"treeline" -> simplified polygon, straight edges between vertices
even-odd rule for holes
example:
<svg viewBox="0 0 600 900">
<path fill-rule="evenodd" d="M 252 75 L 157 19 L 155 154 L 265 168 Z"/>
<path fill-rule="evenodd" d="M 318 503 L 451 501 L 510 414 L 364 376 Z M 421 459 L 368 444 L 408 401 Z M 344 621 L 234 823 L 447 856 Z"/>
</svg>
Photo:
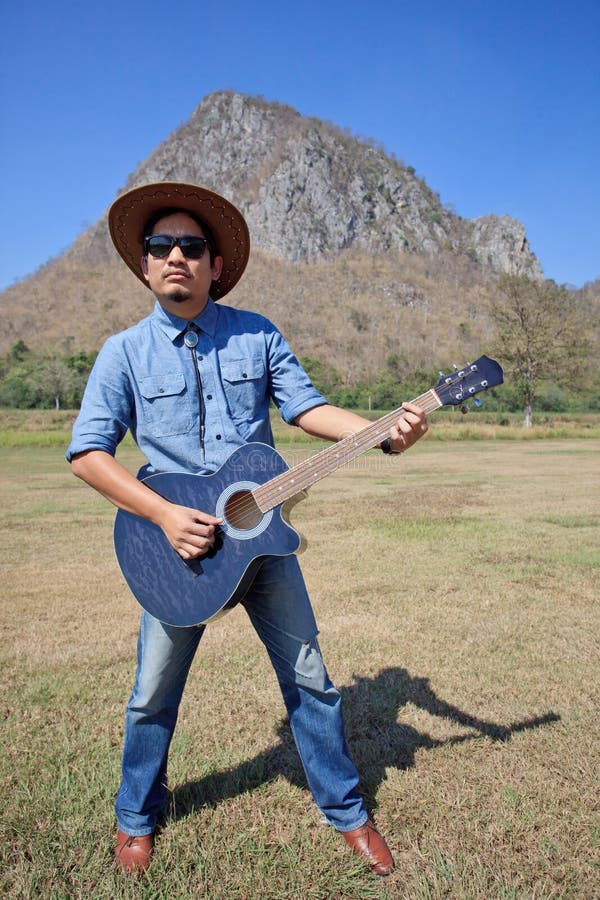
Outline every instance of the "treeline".
<svg viewBox="0 0 600 900">
<path fill-rule="evenodd" d="M 82 350 L 74 351 L 68 350 L 62 354 L 49 350 L 32 350 L 20 339 L 4 357 L 0 357 L 0 407 L 27 409 L 41 409 L 56 408 L 75 409 L 79 408 L 90 371 L 97 355 L 96 351 L 89 353 Z"/>
<path fill-rule="evenodd" d="M 315 385 L 327 398 L 330 403 L 347 408 L 383 410 L 389 410 L 399 407 L 402 402 L 415 399 L 433 387 L 441 376 L 438 370 L 417 370 L 408 375 L 399 376 L 398 369 L 402 361 L 397 354 L 389 354 L 385 365 L 372 380 L 359 382 L 353 385 L 344 384 L 341 376 L 331 367 L 312 357 L 302 357 L 301 362 Z M 600 410 L 600 397 L 592 384 L 575 391 L 553 381 L 545 381 L 539 387 L 536 402 L 537 412 L 594 412 Z M 488 391 L 480 396 L 488 412 L 522 412 L 523 406 L 522 390 L 519 383 L 510 380 L 505 369 L 505 382 L 501 387 Z"/>
<path fill-rule="evenodd" d="M 67 350 L 63 353 L 47 350 L 32 350 L 20 339 L 0 361 L 0 407 L 26 409 L 78 409 L 97 351 Z M 301 362 L 315 385 L 327 398 L 330 403 L 347 408 L 385 410 L 397 408 L 404 401 L 414 399 L 434 387 L 440 376 L 437 370 L 410 370 L 406 357 L 397 353 L 389 353 L 381 369 L 370 379 L 348 383 L 347 377 L 331 365 L 311 356 L 302 357 Z M 600 397 L 595 370 L 590 370 L 588 379 L 580 379 L 576 387 L 573 381 L 561 381 L 559 371 L 556 378 L 541 380 L 536 389 L 536 410 L 540 412 L 600 412 Z M 521 380 L 507 368 L 505 360 L 500 357 L 505 366 L 505 382 L 501 387 L 487 392 L 484 399 L 486 409 L 491 412 L 518 412 L 523 410 L 523 386 Z"/>
</svg>

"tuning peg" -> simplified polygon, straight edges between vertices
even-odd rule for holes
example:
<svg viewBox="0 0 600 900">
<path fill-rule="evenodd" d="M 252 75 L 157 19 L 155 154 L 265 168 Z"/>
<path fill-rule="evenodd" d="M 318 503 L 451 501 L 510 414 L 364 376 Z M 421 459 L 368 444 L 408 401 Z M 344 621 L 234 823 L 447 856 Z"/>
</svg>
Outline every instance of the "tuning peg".
<svg viewBox="0 0 600 900">
<path fill-rule="evenodd" d="M 460 406 L 460 409 L 463 414 L 467 414 L 470 410 L 470 407 L 466 404 L 464 404 Z"/>
<path fill-rule="evenodd" d="M 439 370 L 439 374 L 438 372 L 440 378 L 445 378 L 445 373 L 441 370 Z"/>
<path fill-rule="evenodd" d="M 481 407 L 483 406 L 483 402 L 480 398 L 476 398 L 474 401 L 474 403 L 477 407 Z"/>
</svg>

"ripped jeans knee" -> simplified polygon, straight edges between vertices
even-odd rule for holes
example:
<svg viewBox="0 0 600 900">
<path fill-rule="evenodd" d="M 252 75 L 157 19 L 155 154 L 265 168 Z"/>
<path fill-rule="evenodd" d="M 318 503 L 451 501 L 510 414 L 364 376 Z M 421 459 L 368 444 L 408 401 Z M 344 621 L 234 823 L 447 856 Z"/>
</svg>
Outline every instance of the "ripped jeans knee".
<svg viewBox="0 0 600 900">
<path fill-rule="evenodd" d="M 295 680 L 296 684 L 310 689 L 314 693 L 327 695 L 327 701 L 331 702 L 340 696 L 339 693 L 330 680 L 323 659 L 316 635 L 310 641 L 301 642 L 294 666 Z"/>
</svg>

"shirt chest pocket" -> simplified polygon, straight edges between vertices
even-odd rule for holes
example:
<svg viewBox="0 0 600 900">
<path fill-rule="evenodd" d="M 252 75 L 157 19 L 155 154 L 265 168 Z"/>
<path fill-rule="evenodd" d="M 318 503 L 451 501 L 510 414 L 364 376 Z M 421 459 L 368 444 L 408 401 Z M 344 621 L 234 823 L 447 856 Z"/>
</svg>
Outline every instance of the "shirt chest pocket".
<svg viewBox="0 0 600 900">
<path fill-rule="evenodd" d="M 193 418 L 191 402 L 183 373 L 165 373 L 140 378 L 140 391 L 142 399 L 142 418 L 149 431 L 156 436 L 163 436 L 188 433 L 193 425 Z"/>
<path fill-rule="evenodd" d="M 234 419 L 246 418 L 256 412 L 264 402 L 266 395 L 265 372 L 265 366 L 262 358 L 257 357 L 234 360 L 221 363 L 221 371 L 224 387 L 231 413 Z"/>
</svg>

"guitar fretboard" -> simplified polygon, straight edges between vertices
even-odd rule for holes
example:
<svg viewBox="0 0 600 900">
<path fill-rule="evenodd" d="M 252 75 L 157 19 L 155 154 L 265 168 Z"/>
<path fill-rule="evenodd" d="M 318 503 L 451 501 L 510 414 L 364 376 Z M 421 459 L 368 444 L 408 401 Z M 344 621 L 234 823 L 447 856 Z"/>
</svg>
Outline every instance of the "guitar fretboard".
<svg viewBox="0 0 600 900">
<path fill-rule="evenodd" d="M 264 513 L 289 499 L 356 458 L 364 452 L 376 446 L 389 435 L 389 430 L 398 420 L 403 411 L 400 407 L 357 432 L 349 435 L 315 455 L 253 490 L 252 495 L 260 510 Z M 434 389 L 429 391 L 412 401 L 428 414 L 443 405 Z"/>
</svg>

